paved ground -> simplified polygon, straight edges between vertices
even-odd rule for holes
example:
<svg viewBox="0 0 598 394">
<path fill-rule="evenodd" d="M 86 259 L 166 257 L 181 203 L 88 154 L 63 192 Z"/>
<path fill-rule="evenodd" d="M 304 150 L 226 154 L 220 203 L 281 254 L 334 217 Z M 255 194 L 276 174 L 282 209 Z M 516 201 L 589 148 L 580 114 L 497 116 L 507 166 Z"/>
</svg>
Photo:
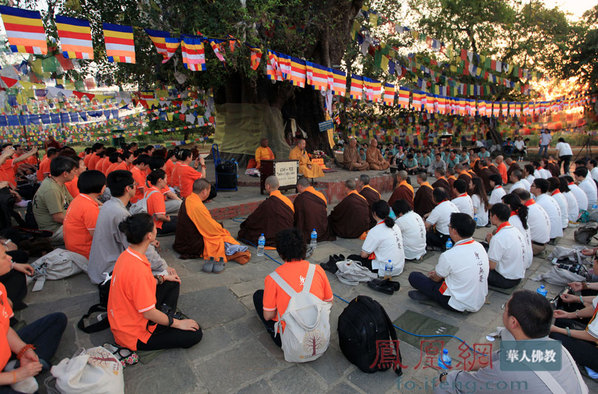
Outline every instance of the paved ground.
<svg viewBox="0 0 598 394">
<path fill-rule="evenodd" d="M 280 349 L 274 345 L 255 314 L 252 302 L 252 293 L 263 286 L 263 278 L 278 265 L 265 257 L 254 257 L 245 267 L 232 262 L 221 275 L 202 273 L 200 260 L 179 260 L 171 248 L 173 237 L 161 238 L 162 254 L 170 264 L 176 268 L 183 280 L 179 306 L 187 314 L 198 321 L 204 330 L 204 340 L 192 349 L 164 351 L 152 359 L 125 369 L 126 393 L 229 393 L 233 392 L 254 393 L 311 393 L 328 392 L 341 393 L 384 392 L 429 392 L 439 372 L 431 369 L 414 369 L 420 358 L 419 349 L 406 343 L 400 344 L 404 362 L 408 367 L 400 380 L 390 371 L 368 374 L 362 373 L 346 360 L 339 349 L 336 331 L 338 317 L 346 305 L 339 298 L 335 298 L 331 314 L 332 341 L 329 350 L 317 361 L 300 365 L 286 363 Z M 406 294 L 410 288 L 407 278 L 411 271 L 430 271 L 436 263 L 439 254 L 434 253 L 419 264 L 407 264 L 404 272 L 398 279 L 402 286 L 400 291 L 391 296 L 372 291 L 364 284 L 354 287 L 340 283 L 334 275 L 328 274 L 334 293 L 347 301 L 359 294 L 369 295 L 380 302 L 393 320 L 409 309 L 458 327 L 457 335 L 470 343 L 485 342 L 485 336 L 501 324 L 501 306 L 508 298 L 506 294 L 490 291 L 486 305 L 477 313 L 463 315 L 442 310 L 410 300 Z M 86 275 L 79 275 L 65 280 L 47 282 L 43 291 L 28 296 L 26 301 L 30 306 L 18 315 L 29 322 L 52 311 L 62 311 L 68 315 L 69 323 L 60 345 L 55 361 L 72 356 L 78 349 L 100 345 L 113 340 L 109 330 L 92 335 L 84 334 L 76 328 L 76 323 L 89 306 L 97 302 L 97 289 L 90 284 Z M 348 253 L 360 251 L 361 241 L 340 239 L 334 242 L 321 243 L 309 261 L 318 262 L 326 260 L 330 254 Z M 527 272 L 528 277 L 548 269 L 549 263 L 536 257 L 532 266 Z M 459 355 L 457 340 L 452 340 L 446 345 L 454 359 Z M 235 235 L 238 229 L 238 223 L 228 219 L 224 224 Z M 566 236 L 559 244 L 572 245 L 572 230 L 567 230 Z M 540 285 L 527 279 L 521 287 L 534 290 Z M 476 231 L 475 237 L 481 240 L 489 228 Z M 588 381 L 591 392 L 598 392 L 598 384 Z M 560 289 L 548 285 L 550 297 Z M 271 252 L 272 257 L 278 259 L 277 253 Z"/>
</svg>

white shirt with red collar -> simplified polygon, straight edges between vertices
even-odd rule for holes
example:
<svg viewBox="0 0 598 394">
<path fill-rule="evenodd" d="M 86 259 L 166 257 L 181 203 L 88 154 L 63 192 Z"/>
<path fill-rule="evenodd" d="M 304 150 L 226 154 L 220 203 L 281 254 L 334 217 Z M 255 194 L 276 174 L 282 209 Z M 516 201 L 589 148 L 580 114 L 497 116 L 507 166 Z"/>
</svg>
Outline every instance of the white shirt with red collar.
<svg viewBox="0 0 598 394">
<path fill-rule="evenodd" d="M 546 212 L 549 218 L 550 222 L 550 238 L 552 239 L 563 236 L 563 231 L 561 219 L 561 212 L 560 208 L 558 204 L 554 199 L 554 198 L 546 194 L 541 194 L 535 198 L 536 203 L 540 205 Z"/>
<path fill-rule="evenodd" d="M 502 201 L 502 197 L 507 194 L 502 186 L 495 186 L 495 188 L 493 189 L 489 199 L 489 204 L 492 205 L 503 202 Z"/>
<path fill-rule="evenodd" d="M 496 263 L 495 270 L 506 279 L 516 280 L 524 278 L 525 274 L 527 255 L 526 241 L 522 233 L 508 222 L 504 222 L 498 227 L 496 232 L 490 241 L 488 252 L 488 258 Z"/>
<path fill-rule="evenodd" d="M 467 193 L 463 193 L 458 196 L 451 201 L 459 210 L 461 213 L 465 213 L 473 218 L 474 214 L 474 208 L 472 199 Z"/>
<path fill-rule="evenodd" d="M 561 218 L 562 228 L 564 229 L 568 227 L 568 221 L 569 223 L 568 215 L 569 209 L 567 200 L 564 194 L 557 189 L 551 193 L 552 198 L 556 201 L 560 208 L 561 212 Z"/>
<path fill-rule="evenodd" d="M 526 242 L 526 247 L 527 251 L 525 265 L 526 269 L 530 267 L 533 261 L 533 253 L 531 233 L 529 223 L 527 229 L 524 228 L 521 220 L 516 213 L 512 213 L 511 217 L 509 218 L 508 222 L 520 231 L 524 235 Z"/>
<path fill-rule="evenodd" d="M 460 311 L 466 311 L 475 312 L 481 309 L 484 304 L 488 292 L 487 279 L 489 271 L 489 267 L 488 256 L 483 246 L 478 242 L 470 238 L 459 241 L 450 249 L 440 255 L 435 271 L 440 276 L 444 278 L 444 283 L 440 289 L 443 295 L 450 296 L 448 304 L 453 308 Z"/>
<path fill-rule="evenodd" d="M 573 183 L 571 183 L 568 185 L 571 192 L 574 196 L 577 201 L 579 210 L 587 210 L 588 208 L 588 199 L 586 193 L 577 185 Z"/>
<path fill-rule="evenodd" d="M 460 212 L 458 208 L 451 201 L 445 200 L 436 206 L 430 213 L 430 214 L 426 220 L 426 222 L 432 225 L 435 225 L 438 232 L 444 235 L 449 235 L 449 229 L 450 217 L 453 212 L 458 213 Z"/>
<path fill-rule="evenodd" d="M 528 225 L 530 230 L 532 241 L 541 244 L 549 243 L 550 237 L 550 230 L 551 226 L 549 217 L 545 210 L 538 204 L 536 204 L 534 200 L 530 199 L 524 203 L 528 208 Z"/>
</svg>

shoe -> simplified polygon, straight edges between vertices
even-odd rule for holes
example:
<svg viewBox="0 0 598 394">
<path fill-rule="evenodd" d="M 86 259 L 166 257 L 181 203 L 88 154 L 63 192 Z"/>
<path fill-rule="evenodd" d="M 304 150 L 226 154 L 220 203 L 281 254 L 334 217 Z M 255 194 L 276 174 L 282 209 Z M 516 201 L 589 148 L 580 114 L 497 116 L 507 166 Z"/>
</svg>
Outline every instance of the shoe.
<svg viewBox="0 0 598 394">
<path fill-rule="evenodd" d="M 212 273 L 215 262 L 212 260 L 210 260 L 205 262 L 201 270 L 207 273 Z"/>
<path fill-rule="evenodd" d="M 218 274 L 225 270 L 225 265 L 224 261 L 218 261 L 213 264 L 213 267 L 212 272 Z"/>
<path fill-rule="evenodd" d="M 338 268 L 334 259 L 334 256 L 330 256 L 328 262 L 324 263 L 320 263 L 320 266 L 326 271 L 328 271 L 334 274 L 338 271 Z"/>
<path fill-rule="evenodd" d="M 388 279 L 384 279 L 384 282 L 386 282 L 388 286 L 392 288 L 394 291 L 398 291 L 400 288 L 400 283 L 396 281 L 393 281 Z"/>
<path fill-rule="evenodd" d="M 394 292 L 393 288 L 387 285 L 384 280 L 378 279 L 374 279 L 368 282 L 367 281 L 367 286 L 372 289 L 389 295 L 392 295 Z"/>
<path fill-rule="evenodd" d="M 430 300 L 430 297 L 427 296 L 422 293 L 418 290 L 412 290 L 408 292 L 408 296 L 412 299 L 418 301 L 426 301 Z"/>
</svg>

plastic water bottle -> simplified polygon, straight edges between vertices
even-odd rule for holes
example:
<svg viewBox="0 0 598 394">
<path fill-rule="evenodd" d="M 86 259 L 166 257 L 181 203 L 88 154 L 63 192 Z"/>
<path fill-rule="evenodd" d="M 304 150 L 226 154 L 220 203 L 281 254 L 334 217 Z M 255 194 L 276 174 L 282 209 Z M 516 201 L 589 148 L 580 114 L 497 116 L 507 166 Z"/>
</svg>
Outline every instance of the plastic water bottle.
<svg viewBox="0 0 598 394">
<path fill-rule="evenodd" d="M 447 349 L 443 349 L 443 350 L 440 356 L 439 354 L 438 361 L 438 367 L 442 369 L 451 369 L 452 359 L 449 354 Z"/>
<path fill-rule="evenodd" d="M 266 242 L 264 234 L 262 233 L 258 239 L 257 256 L 264 256 L 265 242 Z"/>
<path fill-rule="evenodd" d="M 475 213 L 473 218 L 476 224 L 477 227 L 478 218 L 477 213 L 476 215 Z"/>
<path fill-rule="evenodd" d="M 537 289 L 537 293 L 544 297 L 548 296 L 547 295 L 547 290 L 544 285 L 542 285 Z"/>
<path fill-rule="evenodd" d="M 453 243 L 450 237 L 447 240 L 445 245 L 446 249 L 447 250 L 451 249 L 453 247 Z"/>
<path fill-rule="evenodd" d="M 384 272 L 384 279 L 386 280 L 390 280 L 392 279 L 393 265 L 390 259 L 385 265 Z"/>
<path fill-rule="evenodd" d="M 598 379 L 598 373 L 591 369 L 587 367 L 585 367 L 586 371 L 591 378 L 595 380 Z"/>
<path fill-rule="evenodd" d="M 311 233 L 310 238 L 310 245 L 309 245 L 312 250 L 315 250 L 317 246 L 317 241 L 318 235 L 316 229 L 314 228 Z"/>
<path fill-rule="evenodd" d="M 594 210 L 598 208 L 598 203 L 595 202 L 592 206 L 592 210 Z"/>
</svg>

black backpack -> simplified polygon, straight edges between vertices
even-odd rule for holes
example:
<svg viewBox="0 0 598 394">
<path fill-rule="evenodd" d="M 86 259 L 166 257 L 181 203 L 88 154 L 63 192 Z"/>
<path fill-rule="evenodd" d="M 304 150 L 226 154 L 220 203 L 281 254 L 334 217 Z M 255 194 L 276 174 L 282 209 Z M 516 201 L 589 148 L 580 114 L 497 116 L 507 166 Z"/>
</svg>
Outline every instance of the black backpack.
<svg viewBox="0 0 598 394">
<path fill-rule="evenodd" d="M 574 234 L 574 238 L 576 242 L 586 245 L 589 244 L 594 237 L 598 232 L 598 223 L 589 223 L 582 226 L 575 230 Z"/>
<path fill-rule="evenodd" d="M 384 309 L 378 302 L 367 296 L 359 295 L 351 301 L 341 314 L 338 321 L 338 332 L 341 351 L 350 362 L 354 364 L 363 372 L 372 373 L 377 371 L 386 370 L 391 367 L 394 363 L 381 363 L 379 359 L 381 341 L 386 344 L 396 346 L 394 360 L 399 360 L 394 366 L 395 373 L 400 376 L 402 372 L 401 365 L 402 361 L 395 329 Z"/>
</svg>

